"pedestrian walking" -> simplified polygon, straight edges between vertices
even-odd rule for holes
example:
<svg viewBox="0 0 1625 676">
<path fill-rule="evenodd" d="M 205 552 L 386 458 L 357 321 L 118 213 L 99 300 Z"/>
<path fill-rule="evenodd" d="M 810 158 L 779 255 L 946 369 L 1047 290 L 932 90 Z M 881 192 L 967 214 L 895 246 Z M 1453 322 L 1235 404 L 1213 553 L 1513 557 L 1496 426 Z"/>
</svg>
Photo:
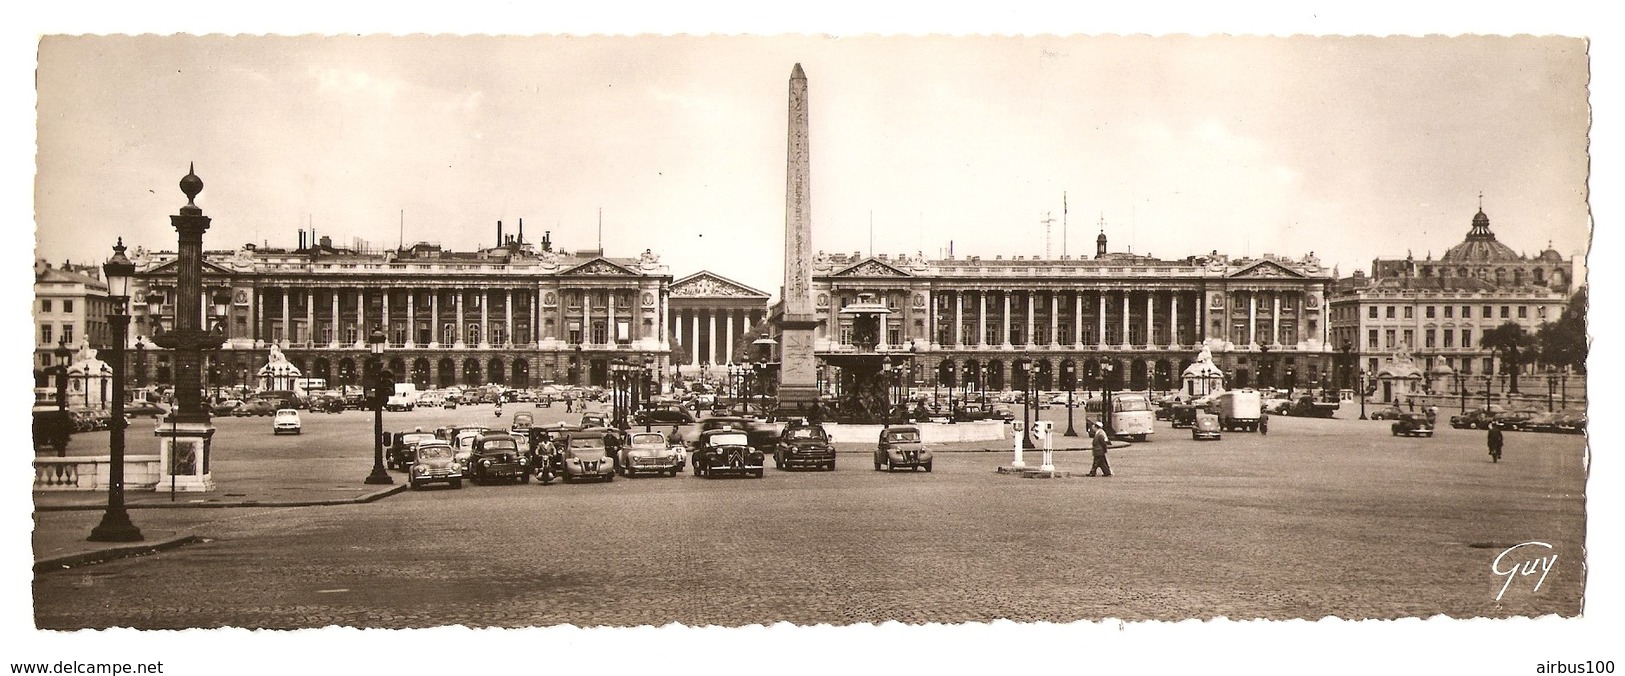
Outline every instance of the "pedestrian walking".
<svg viewBox="0 0 1625 676">
<path fill-rule="evenodd" d="M 1103 472 L 1104 476 L 1111 477 L 1112 473 L 1107 460 L 1107 453 L 1110 445 L 1110 441 L 1103 426 L 1097 423 L 1091 423 L 1093 427 L 1092 440 L 1092 448 L 1093 462 L 1088 476 L 1092 477 L 1096 476 L 1097 471 Z"/>
<path fill-rule="evenodd" d="M 567 394 L 564 399 L 565 400 L 566 412 L 569 413 L 573 412 L 573 398 Z"/>
<path fill-rule="evenodd" d="M 1504 440 L 1502 431 L 1497 427 L 1492 424 L 1488 433 L 1487 442 L 1490 456 L 1492 457 L 1492 462 L 1498 462 L 1502 454 Z"/>
<path fill-rule="evenodd" d="M 1430 405 L 1425 408 L 1426 419 L 1430 428 L 1434 427 L 1436 424 L 1438 412 L 1437 406 Z"/>
<path fill-rule="evenodd" d="M 1267 412 L 1260 412 L 1259 431 L 1261 435 L 1267 436 L 1268 430 L 1268 423 L 1269 417 Z"/>
</svg>

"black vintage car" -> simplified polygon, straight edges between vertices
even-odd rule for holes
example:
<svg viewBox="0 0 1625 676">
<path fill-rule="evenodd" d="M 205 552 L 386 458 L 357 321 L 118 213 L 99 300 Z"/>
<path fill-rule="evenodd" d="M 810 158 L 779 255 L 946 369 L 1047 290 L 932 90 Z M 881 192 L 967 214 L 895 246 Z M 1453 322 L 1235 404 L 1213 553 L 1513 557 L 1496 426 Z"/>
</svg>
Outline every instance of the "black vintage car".
<svg viewBox="0 0 1625 676">
<path fill-rule="evenodd" d="M 1433 436 L 1433 425 L 1428 420 L 1426 415 L 1421 413 L 1401 413 L 1399 418 L 1392 423 L 1391 431 L 1394 436 L 1418 436 L 1429 437 Z"/>
<path fill-rule="evenodd" d="M 775 467 L 779 469 L 802 468 L 813 468 L 834 471 L 836 463 L 835 450 L 825 430 L 821 425 L 803 420 L 795 420 L 787 423 L 779 435 L 773 450 Z"/>
<path fill-rule="evenodd" d="M 694 423 L 695 419 L 692 413 L 682 405 L 674 403 L 661 403 L 647 406 L 634 414 L 635 425 L 685 425 Z"/>
<path fill-rule="evenodd" d="M 473 483 L 486 484 L 497 480 L 529 482 L 528 460 L 521 455 L 517 440 L 510 434 L 497 432 L 483 434 L 474 440 L 472 452 L 467 464 L 467 476 Z"/>
<path fill-rule="evenodd" d="M 1195 428 L 1198 419 L 1199 407 L 1188 403 L 1181 403 L 1171 406 L 1169 414 L 1172 427 L 1177 428 Z"/>
<path fill-rule="evenodd" d="M 707 478 L 722 475 L 750 475 L 760 479 L 765 473 L 765 456 L 761 451 L 750 446 L 746 432 L 733 429 L 713 429 L 701 432 L 691 459 L 694 475 Z"/>
<path fill-rule="evenodd" d="M 386 446 L 386 466 L 391 469 L 408 470 L 415 456 L 414 451 L 416 445 L 423 442 L 438 440 L 437 436 L 431 432 L 424 432 L 420 430 L 410 432 L 397 432 L 390 434 Z"/>
</svg>

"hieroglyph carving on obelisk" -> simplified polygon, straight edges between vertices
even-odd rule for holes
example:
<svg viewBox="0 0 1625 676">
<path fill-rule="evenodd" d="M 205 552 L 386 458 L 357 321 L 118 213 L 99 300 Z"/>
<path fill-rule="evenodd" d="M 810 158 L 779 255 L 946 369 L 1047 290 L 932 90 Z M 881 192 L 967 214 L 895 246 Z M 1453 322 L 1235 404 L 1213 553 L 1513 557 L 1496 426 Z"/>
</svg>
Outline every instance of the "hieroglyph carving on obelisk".
<svg viewBox="0 0 1625 676">
<path fill-rule="evenodd" d="M 800 403 L 811 403 L 817 400 L 816 358 L 813 351 L 813 336 L 817 324 L 811 295 L 812 259 L 808 101 L 808 82 L 799 63 L 794 66 L 789 82 L 784 278 L 782 290 L 781 357 L 779 396 L 782 405 L 794 406 Z"/>
</svg>

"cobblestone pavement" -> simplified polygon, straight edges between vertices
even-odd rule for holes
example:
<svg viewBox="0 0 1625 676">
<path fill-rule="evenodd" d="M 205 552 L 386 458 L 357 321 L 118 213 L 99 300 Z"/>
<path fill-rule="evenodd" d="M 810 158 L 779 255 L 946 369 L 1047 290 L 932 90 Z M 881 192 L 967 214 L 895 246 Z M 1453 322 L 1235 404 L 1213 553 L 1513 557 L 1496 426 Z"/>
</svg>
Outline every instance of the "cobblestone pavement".
<svg viewBox="0 0 1625 676">
<path fill-rule="evenodd" d="M 1489 463 L 1482 433 L 1444 429 L 1434 439 L 1394 439 L 1379 422 L 1278 418 L 1267 437 L 1232 432 L 1217 442 L 1195 442 L 1160 423 L 1155 441 L 1112 452 L 1115 477 L 1038 480 L 995 474 L 1003 454 L 940 454 L 933 473 L 874 473 L 862 448 L 848 449 L 835 473 L 768 471 L 765 479 L 640 478 L 601 484 L 479 486 L 406 492 L 376 503 L 326 507 L 134 511 L 142 528 L 190 532 L 209 541 L 151 555 L 38 575 L 33 586 L 38 627 L 372 627 L 708 624 L 1017 621 L 1101 619 L 1268 618 L 1576 615 L 1584 596 L 1584 438 L 1510 433 L 1503 462 Z M 368 433 L 371 418 L 350 413 L 323 422 L 334 427 L 293 443 L 221 424 L 219 462 L 331 456 L 330 443 Z M 1505 548 L 1528 541 L 1549 542 L 1559 559 L 1536 592 L 1535 577 L 1517 576 L 1497 603 L 1505 579 L 1491 572 L 1493 560 Z M 38 529 L 89 529 L 100 515 L 94 512 L 36 513 Z M 1087 469 L 1087 453 L 1058 453 L 1060 469 Z"/>
</svg>

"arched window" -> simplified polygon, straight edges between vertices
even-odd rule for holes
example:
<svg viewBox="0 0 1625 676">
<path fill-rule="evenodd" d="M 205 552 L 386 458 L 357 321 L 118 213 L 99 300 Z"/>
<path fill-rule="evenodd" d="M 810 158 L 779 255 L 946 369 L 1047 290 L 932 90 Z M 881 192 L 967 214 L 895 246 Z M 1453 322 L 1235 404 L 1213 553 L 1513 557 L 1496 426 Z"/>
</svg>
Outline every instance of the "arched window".
<svg viewBox="0 0 1625 676">
<path fill-rule="evenodd" d="M 472 345 L 476 345 L 480 343 L 480 325 L 476 323 L 469 323 L 466 328 L 466 343 Z"/>
</svg>

